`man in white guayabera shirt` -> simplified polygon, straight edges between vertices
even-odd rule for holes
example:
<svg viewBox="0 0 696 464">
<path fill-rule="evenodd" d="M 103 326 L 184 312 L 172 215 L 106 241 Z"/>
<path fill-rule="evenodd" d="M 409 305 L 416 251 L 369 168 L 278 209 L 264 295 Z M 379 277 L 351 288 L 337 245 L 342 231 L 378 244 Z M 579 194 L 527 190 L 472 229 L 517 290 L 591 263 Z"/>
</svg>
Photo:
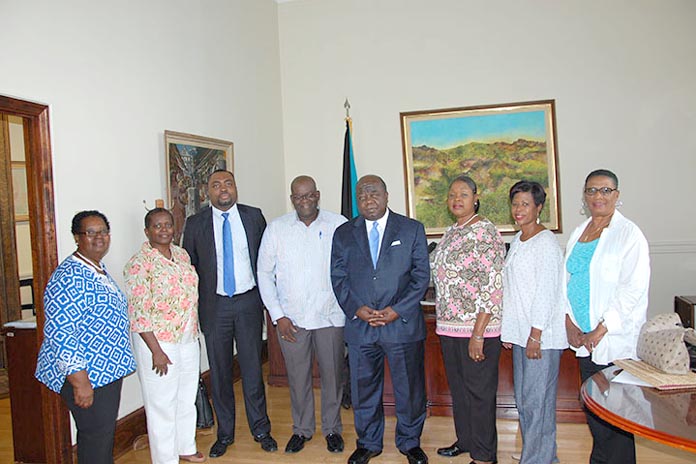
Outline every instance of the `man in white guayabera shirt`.
<svg viewBox="0 0 696 464">
<path fill-rule="evenodd" d="M 328 451 L 338 453 L 344 450 L 340 409 L 343 387 L 344 346 L 343 331 L 345 317 L 333 293 L 330 277 L 330 266 L 332 239 L 335 229 L 347 220 L 342 216 L 319 208 L 320 194 L 313 179 L 308 176 L 299 176 L 292 181 L 290 198 L 295 210 L 278 218 L 269 224 L 263 236 L 258 259 L 258 279 L 261 297 L 277 329 L 280 345 L 287 367 L 293 423 L 293 433 L 285 449 L 286 453 L 296 453 L 303 449 L 304 443 L 312 438 L 315 430 L 315 414 L 312 378 L 312 358 L 316 357 L 320 372 L 322 433 L 325 437 Z"/>
</svg>

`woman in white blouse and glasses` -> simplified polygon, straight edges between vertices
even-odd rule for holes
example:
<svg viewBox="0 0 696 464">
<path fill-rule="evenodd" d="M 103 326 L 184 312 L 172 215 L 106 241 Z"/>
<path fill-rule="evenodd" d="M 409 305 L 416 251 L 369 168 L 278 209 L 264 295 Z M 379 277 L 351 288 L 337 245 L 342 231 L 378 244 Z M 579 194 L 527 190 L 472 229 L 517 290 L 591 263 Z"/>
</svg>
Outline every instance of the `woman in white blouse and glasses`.
<svg viewBox="0 0 696 464">
<path fill-rule="evenodd" d="M 511 213 L 520 230 L 514 238 L 505 262 L 504 274 L 504 295 L 501 339 L 505 348 L 513 350 L 514 388 L 523 444 L 522 454 L 519 458 L 523 464 L 550 464 L 557 461 L 556 450 L 556 400 L 560 360 L 563 350 L 568 347 L 564 324 L 565 316 L 561 286 L 563 254 L 555 236 L 541 224 L 539 217 L 547 195 L 538 182 L 519 181 L 510 189 Z"/>
<path fill-rule="evenodd" d="M 583 208 L 589 210 L 591 217 L 580 225 L 569 237 L 565 259 L 565 284 L 563 288 L 566 299 L 566 327 L 569 342 L 579 358 L 582 381 L 610 365 L 615 359 L 636 358 L 636 348 L 639 331 L 646 319 L 650 273 L 649 250 L 647 241 L 639 228 L 616 210 L 619 193 L 618 177 L 609 170 L 602 169 L 591 172 L 586 178 L 583 193 Z M 636 462 L 633 435 L 614 427 L 587 411 L 588 424 L 593 437 L 593 446 L 590 463 L 621 463 L 630 464 Z"/>
</svg>

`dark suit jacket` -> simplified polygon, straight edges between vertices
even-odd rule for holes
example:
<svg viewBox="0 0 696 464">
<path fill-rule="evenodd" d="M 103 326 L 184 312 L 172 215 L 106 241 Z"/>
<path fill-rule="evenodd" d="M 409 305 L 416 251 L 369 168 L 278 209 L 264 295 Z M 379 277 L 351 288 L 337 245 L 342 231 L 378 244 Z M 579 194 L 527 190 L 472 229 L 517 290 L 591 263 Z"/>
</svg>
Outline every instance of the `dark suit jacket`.
<svg viewBox="0 0 696 464">
<path fill-rule="evenodd" d="M 364 218 L 360 216 L 340 226 L 334 233 L 331 264 L 331 276 L 334 293 L 347 318 L 344 335 L 347 343 L 364 344 L 380 341 L 401 343 L 422 340 L 426 337 L 425 323 L 420 304 L 429 283 L 430 270 L 424 226 L 419 222 L 390 211 L 382 242 L 376 270 L 373 268 Z M 382 327 L 371 327 L 365 322 L 355 316 L 356 311 L 363 305 L 380 310 L 391 305 L 401 318 Z"/>
<path fill-rule="evenodd" d="M 199 318 L 202 330 L 205 334 L 215 321 L 215 303 L 217 284 L 217 264 L 213 225 L 212 209 L 208 207 L 187 219 L 184 230 L 183 246 L 190 255 L 192 265 L 196 268 L 199 278 Z M 266 222 L 259 208 L 241 204 L 237 204 L 241 220 L 245 230 L 253 276 L 257 280 L 257 259 L 261 238 L 266 226 Z"/>
</svg>

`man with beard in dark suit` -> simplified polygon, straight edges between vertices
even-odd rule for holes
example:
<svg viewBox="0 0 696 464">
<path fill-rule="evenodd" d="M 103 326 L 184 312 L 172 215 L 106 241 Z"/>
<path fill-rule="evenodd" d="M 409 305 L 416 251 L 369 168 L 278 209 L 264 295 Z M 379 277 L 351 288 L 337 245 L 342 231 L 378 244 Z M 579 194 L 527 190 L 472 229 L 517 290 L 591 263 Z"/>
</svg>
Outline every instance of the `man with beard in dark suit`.
<svg viewBox="0 0 696 464">
<path fill-rule="evenodd" d="M 208 194 L 211 206 L 188 218 L 185 226 L 183 243 L 199 276 L 199 319 L 205 339 L 210 368 L 213 403 L 218 421 L 217 440 L 211 448 L 209 455 L 213 458 L 222 456 L 234 441 L 235 421 L 235 402 L 233 386 L 233 348 L 236 344 L 247 417 L 252 435 L 265 451 L 277 451 L 277 443 L 270 434 L 271 424 L 267 414 L 265 392 L 261 366 L 263 310 L 256 279 L 258 250 L 266 222 L 259 208 L 237 204 L 237 190 L 234 175 L 227 170 L 216 170 L 208 178 Z"/>
</svg>

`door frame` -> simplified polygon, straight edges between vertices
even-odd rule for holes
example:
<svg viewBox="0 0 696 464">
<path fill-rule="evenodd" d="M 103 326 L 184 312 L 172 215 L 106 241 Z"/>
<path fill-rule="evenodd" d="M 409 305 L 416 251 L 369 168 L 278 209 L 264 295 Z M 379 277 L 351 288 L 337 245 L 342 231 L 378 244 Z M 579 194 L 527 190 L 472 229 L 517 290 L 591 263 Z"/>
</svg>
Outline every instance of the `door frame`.
<svg viewBox="0 0 696 464">
<path fill-rule="evenodd" d="M 0 113 L 23 117 L 26 157 L 27 182 L 29 206 L 29 218 L 32 248 L 33 280 L 37 295 L 41 295 L 53 271 L 57 267 L 58 261 L 55 222 L 55 213 L 49 117 L 49 106 L 0 95 Z M 43 386 L 41 396 L 43 416 L 45 453 L 48 464 L 72 464 L 72 449 L 69 413 L 58 395 Z M 45 319 L 42 297 L 35 301 L 37 329 L 37 348 L 41 344 L 43 337 L 43 328 Z"/>
</svg>

